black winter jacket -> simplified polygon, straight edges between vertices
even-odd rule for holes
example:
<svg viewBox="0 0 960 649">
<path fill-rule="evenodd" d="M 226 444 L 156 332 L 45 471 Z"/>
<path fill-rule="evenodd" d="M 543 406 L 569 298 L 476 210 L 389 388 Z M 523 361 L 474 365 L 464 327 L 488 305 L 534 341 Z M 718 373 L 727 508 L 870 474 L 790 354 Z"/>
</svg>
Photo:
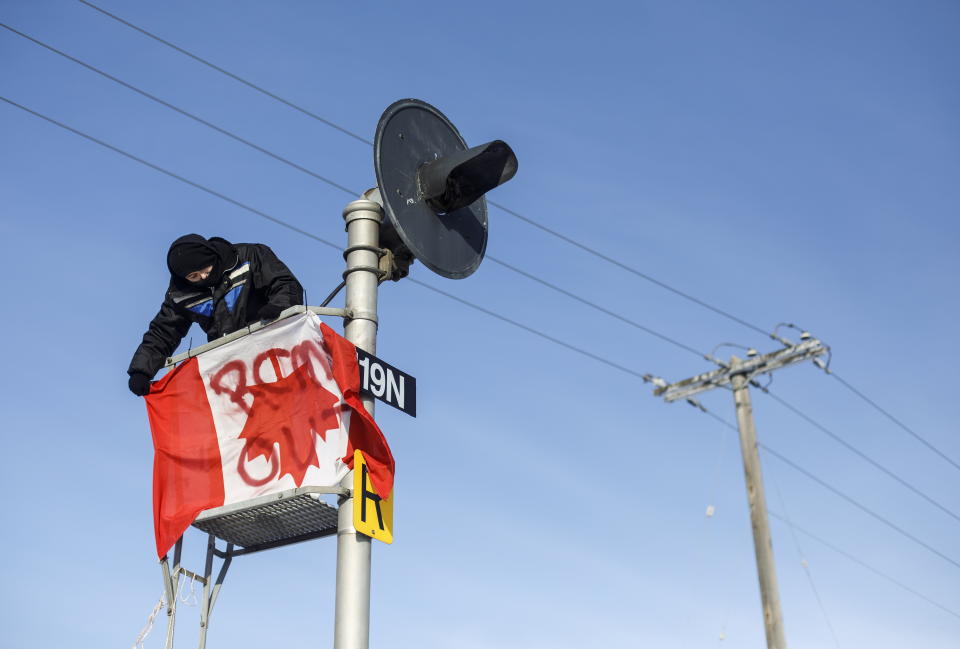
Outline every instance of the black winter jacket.
<svg viewBox="0 0 960 649">
<path fill-rule="evenodd" d="M 128 374 L 141 373 L 153 377 L 176 348 L 194 321 L 206 332 L 209 342 L 256 321 L 259 309 L 268 303 L 284 308 L 303 303 L 303 289 L 293 274 L 268 246 L 260 244 L 230 244 L 223 239 L 211 238 L 211 242 L 218 241 L 231 247 L 235 261 L 223 263 L 224 270 L 219 281 L 208 287 L 198 286 L 173 275 L 159 312 L 153 319 L 130 363 Z"/>
</svg>

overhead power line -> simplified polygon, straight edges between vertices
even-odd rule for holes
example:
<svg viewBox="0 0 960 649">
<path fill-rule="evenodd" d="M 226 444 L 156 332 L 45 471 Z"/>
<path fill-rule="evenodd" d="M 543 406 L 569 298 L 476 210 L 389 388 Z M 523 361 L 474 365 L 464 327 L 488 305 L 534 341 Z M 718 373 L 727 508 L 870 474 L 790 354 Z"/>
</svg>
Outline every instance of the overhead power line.
<svg viewBox="0 0 960 649">
<path fill-rule="evenodd" d="M 354 196 L 359 196 L 359 192 L 346 187 L 320 174 L 298 164 L 232 132 L 181 108 L 77 58 L 6 24 L 0 23 L 3 28 L 83 67 L 121 86 L 217 132 L 245 145 L 259 152 L 298 170 L 337 189 Z"/>
<path fill-rule="evenodd" d="M 261 217 L 337 250 L 342 251 L 341 247 L 325 239 L 232 198 L 194 181 L 168 170 L 106 142 L 20 104 L 0 95 L 0 100 L 55 125 L 159 172 Z"/>
<path fill-rule="evenodd" d="M 952 459 L 926 439 L 884 409 L 878 404 L 848 382 L 836 374 L 832 369 L 828 369 L 827 373 L 832 376 L 851 392 L 870 405 L 899 427 L 915 438 L 929 449 L 951 465 L 960 470 L 960 463 Z"/>
<path fill-rule="evenodd" d="M 550 228 L 542 223 L 495 202 L 488 200 L 489 203 L 506 213 L 538 229 L 617 267 L 711 311 L 762 334 L 770 338 L 770 332 L 750 323 L 647 274 L 594 248 Z"/>
<path fill-rule="evenodd" d="M 551 228 L 538 221 L 494 201 L 487 201 L 505 213 L 619 268 L 758 333 L 776 340 L 776 336 L 768 331 L 639 270 L 632 266 Z M 116 15 L 86 0 L 78 0 L 83 4 L 116 21 L 254 90 L 355 139 L 368 145 L 373 145 L 372 141 L 342 126 L 272 92 L 202 57 Z M 898 420 L 872 400 L 835 375 L 837 379 L 858 396 L 960 471 L 960 464 L 950 458 L 927 440 Z"/>
<path fill-rule="evenodd" d="M 427 289 L 451 299 L 480 312 L 500 320 L 570 350 L 637 378 L 646 381 L 644 374 L 614 362 L 581 348 L 544 333 L 538 329 L 521 323 L 479 305 L 473 303 L 421 281 L 411 278 L 406 278 L 414 283 Z"/>
<path fill-rule="evenodd" d="M 820 485 L 881 522 L 950 563 L 960 569 L 960 562 L 938 550 L 907 531 L 841 491 L 771 448 L 764 444 L 757 444 L 768 453 Z"/>
<path fill-rule="evenodd" d="M 104 141 L 0 95 L 0 100 L 57 126 L 161 173 L 284 227 L 319 242 L 340 252 L 344 249 L 332 242 L 251 206 L 234 199 L 219 192 L 146 160 Z M 460 303 L 582 355 L 637 378 L 644 379 L 644 374 L 546 334 L 539 330 L 453 295 L 424 282 L 408 277 L 407 281 L 447 297 Z"/>
<path fill-rule="evenodd" d="M 530 217 L 521 214 L 501 204 L 488 200 L 490 204 L 504 212 L 538 229 L 649 282 L 768 337 L 769 332 L 730 313 L 699 299 L 629 265 L 559 232 Z M 372 141 L 342 126 L 284 98 L 202 57 L 116 15 L 86 0 L 78 0 L 83 4 L 120 23 L 218 72 L 227 76 L 252 89 L 368 145 L 373 145 Z"/>
<path fill-rule="evenodd" d="M 829 429 L 782 398 L 772 393 L 768 388 L 755 384 L 756 387 L 783 406 L 803 419 L 841 445 L 915 494 L 919 496 L 960 523 L 960 515 L 945 506 L 892 471 L 873 459 Z"/>
<path fill-rule="evenodd" d="M 897 532 L 960 569 L 960 562 L 943 553 L 910 533 L 904 529 L 843 492 L 763 443 L 758 441 L 757 446 L 766 452 L 818 484 Z M 734 430 L 738 430 L 736 426 L 703 406 L 698 402 L 692 403 L 702 412 L 715 419 L 725 426 Z"/>
<path fill-rule="evenodd" d="M 819 536 L 799 526 L 773 511 L 769 511 L 769 514 L 799 532 L 805 535 L 862 567 L 887 580 L 904 590 L 939 608 L 954 617 L 960 618 L 960 613 L 947 607 L 891 576 L 885 572 L 863 561 L 855 555 L 842 549 Z"/>
<path fill-rule="evenodd" d="M 232 79 L 320 122 L 368 145 L 372 145 L 371 141 L 319 115 L 281 97 L 231 72 L 168 41 L 85 0 L 78 1 L 120 23 L 125 25 L 174 50 Z"/>
<path fill-rule="evenodd" d="M 77 135 L 177 180 L 284 227 L 342 252 L 341 247 L 325 239 L 260 210 L 252 207 L 205 186 L 159 166 L 20 104 L 0 95 L 0 100 L 6 103 Z M 418 280 L 407 278 L 413 283 L 454 300 L 464 305 L 488 315 L 613 368 L 645 381 L 647 376 L 581 348 L 546 334 L 537 329 L 501 315 L 491 310 L 458 297 Z M 764 449 L 775 454 L 779 458 L 839 495 L 907 536 L 924 547 L 960 567 L 957 563 L 888 521 L 858 503 L 841 492 L 823 482 L 805 470 L 761 444 Z M 736 429 L 733 425 L 700 405 L 695 403 L 704 412 L 728 427 Z"/>
<path fill-rule="evenodd" d="M 318 173 L 230 131 L 116 77 L 69 54 L 1 22 L 1 27 L 73 62 L 173 111 L 314 178 L 323 182 L 353 197 L 360 195 L 360 191 L 346 187 Z M 702 358 L 711 359 L 707 355 L 666 335 L 610 310 L 491 255 L 487 255 L 487 259 L 508 269 L 603 313 L 618 319 L 638 329 Z"/>
<path fill-rule="evenodd" d="M 359 195 L 358 191 L 346 187 L 211 122 L 189 112 L 54 47 L 1 22 L 3 28 L 157 103 L 235 140 L 251 148 L 328 184 L 352 196 Z M 672 338 L 543 279 L 491 255 L 489 259 L 493 262 L 605 314 L 615 318 L 673 345 L 700 357 L 712 360 L 710 356 Z M 868 462 L 949 515 L 959 521 L 960 517 L 892 472 L 876 462 L 808 416 L 771 394 L 771 396 Z M 927 442 L 883 410 L 839 376 L 833 375 L 848 388 L 880 410 L 896 423 L 929 446 Z M 245 209 L 256 212 L 251 206 L 241 205 Z M 176 175 L 166 170 L 158 169 L 169 175 Z M 577 241 L 569 240 L 572 244 L 579 245 Z M 110 146 L 100 141 L 95 140 L 99 143 Z"/>
<path fill-rule="evenodd" d="M 659 332 L 649 328 L 633 320 L 549 282 L 495 257 L 487 254 L 486 258 L 512 271 L 605 314 L 621 321 L 677 347 L 689 352 L 703 359 L 712 360 L 712 357 L 700 351 Z"/>
<path fill-rule="evenodd" d="M 697 299 L 653 278 L 577 241 L 559 233 L 502 205 L 489 201 L 492 205 L 517 218 L 526 222 L 531 225 L 605 260 L 664 288 L 715 312 L 765 335 L 770 335 L 766 331 Z M 336 124 L 300 107 L 233 74 L 198 57 L 123 20 L 106 12 L 84 0 L 80 1 L 141 32 L 173 48 L 254 89 L 264 93 L 272 98 L 316 119 L 354 138 L 371 145 L 370 141 Z M 166 170 L 157 167 L 148 162 L 119 150 L 112 146 L 94 138 L 88 138 L 96 142 L 159 171 L 193 186 L 251 212 L 268 219 L 320 242 L 339 249 L 336 245 L 317 236 L 268 215 L 247 205 L 241 203 Z M 415 283 L 453 299 L 459 302 L 525 330 L 553 342 L 635 376 L 640 376 L 639 374 L 579 348 L 572 346 L 552 337 L 544 335 L 540 331 L 504 317 L 452 295 L 421 282 L 410 279 Z M 901 428 L 916 438 L 931 450 L 959 469 L 959 465 L 913 430 L 908 427 L 861 392 L 838 376 L 833 375 L 847 388 L 867 403 L 879 411 Z M 561 288 L 546 282 L 541 279 L 519 270 L 500 260 L 490 258 L 495 262 L 537 281 L 542 284 L 602 311 L 612 316 L 655 335 L 659 334 L 608 310 L 607 310 Z M 154 97 L 150 96 L 150 98 L 166 105 L 170 108 L 202 123 L 259 150 L 269 156 L 282 159 L 275 154 L 225 131 L 216 126 L 187 113 Z M 869 462 L 923 497 L 955 518 L 955 514 L 946 509 L 902 480 L 874 462 L 845 442 L 831 434 L 838 441 L 865 459 Z M 64 54 L 21 33 L 11 29 L 13 31 L 76 62 L 120 83 L 141 94 L 148 95 L 96 69 L 74 58 Z M 316 174 L 286 159 L 281 160 L 343 191 L 354 194 L 353 191 Z M 952 614 L 958 615 L 942 606 L 907 587 L 903 587 Z M 669 342 L 702 356 L 701 353 L 680 343 L 665 338 Z M 85 135 L 56 121 L 50 120 L 54 123 L 80 135 Z M 14 103 L 15 106 L 20 107 L 38 116 L 43 117 L 37 113 Z M 803 413 L 797 412 L 801 416 L 808 419 Z M 811 420 L 813 424 L 822 429 L 823 428 Z M 800 530 L 809 535 L 813 536 L 804 530 Z M 868 569 L 875 570 L 864 564 Z M 820 539 L 816 540 L 826 543 Z"/>
</svg>

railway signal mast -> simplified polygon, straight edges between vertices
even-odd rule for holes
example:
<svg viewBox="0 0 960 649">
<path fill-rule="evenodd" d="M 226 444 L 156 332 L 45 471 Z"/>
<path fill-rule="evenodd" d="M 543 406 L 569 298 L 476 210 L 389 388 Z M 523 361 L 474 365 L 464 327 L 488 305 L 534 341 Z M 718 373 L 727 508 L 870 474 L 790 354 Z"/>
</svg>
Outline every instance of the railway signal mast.
<svg viewBox="0 0 960 649">
<path fill-rule="evenodd" d="M 800 343 L 796 344 L 775 334 L 770 336 L 783 344 L 783 348 L 761 356 L 754 350 L 749 350 L 746 359 L 732 357 L 729 363 L 719 362 L 720 368 L 669 385 L 661 379 L 649 378 L 657 387 L 654 391 L 654 396 L 661 396 L 668 402 L 684 400 L 698 407 L 695 395 L 717 387 L 730 387 L 734 395 L 739 433 L 760 589 L 766 638 L 768 649 L 786 649 L 786 645 L 766 503 L 749 387 L 757 376 L 808 360 L 823 368 L 822 361 L 818 357 L 828 352 L 828 348 L 820 341 L 803 331 Z"/>
<path fill-rule="evenodd" d="M 388 279 L 399 280 L 407 275 L 411 263 L 416 259 L 437 274 L 452 279 L 462 279 L 474 273 L 485 255 L 488 227 L 485 193 L 513 178 L 519 165 L 516 156 L 505 142 L 498 140 L 470 148 L 449 119 L 433 106 L 417 99 L 404 99 L 391 104 L 379 119 L 374 140 L 374 165 L 378 186 L 344 208 L 348 242 L 345 254 L 346 311 L 351 315 L 345 319 L 344 336 L 369 355 L 376 352 L 378 284 Z M 367 649 L 369 635 L 371 538 L 355 529 L 353 510 L 357 493 L 341 499 L 338 528 L 335 628 L 334 649 Z M 365 397 L 364 406 L 373 415 L 373 397 Z M 350 474 L 344 480 L 344 487 L 353 482 Z"/>
</svg>

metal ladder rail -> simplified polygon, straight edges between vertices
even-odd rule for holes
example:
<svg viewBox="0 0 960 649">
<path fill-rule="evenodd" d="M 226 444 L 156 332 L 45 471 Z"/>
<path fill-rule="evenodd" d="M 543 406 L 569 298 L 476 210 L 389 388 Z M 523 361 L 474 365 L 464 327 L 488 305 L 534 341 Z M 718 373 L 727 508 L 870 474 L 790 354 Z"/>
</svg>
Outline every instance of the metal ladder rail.
<svg viewBox="0 0 960 649">
<path fill-rule="evenodd" d="M 234 555 L 234 543 L 227 543 L 225 552 L 216 549 L 216 539 L 213 534 L 208 534 L 207 548 L 203 576 L 182 567 L 181 562 L 183 536 L 175 544 L 172 571 L 166 556 L 160 561 L 165 593 L 166 593 L 168 622 L 165 649 L 173 649 L 179 582 L 182 575 L 202 583 L 203 589 L 199 604 L 200 612 L 199 649 L 205 649 L 207 633 L 213 608 Z M 213 562 L 215 556 L 222 560 L 218 573 L 212 584 L 213 570 Z"/>
</svg>

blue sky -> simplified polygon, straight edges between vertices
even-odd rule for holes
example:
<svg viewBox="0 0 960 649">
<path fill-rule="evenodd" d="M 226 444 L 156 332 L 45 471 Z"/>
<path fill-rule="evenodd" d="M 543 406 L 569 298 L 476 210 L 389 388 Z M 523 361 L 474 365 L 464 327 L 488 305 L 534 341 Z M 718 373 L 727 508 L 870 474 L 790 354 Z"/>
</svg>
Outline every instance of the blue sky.
<svg viewBox="0 0 960 649">
<path fill-rule="evenodd" d="M 381 112 L 397 98 L 420 97 L 446 112 L 471 145 L 501 137 L 512 145 L 521 163 L 517 177 L 490 198 L 761 328 L 796 322 L 831 345 L 836 372 L 956 462 L 960 462 L 954 379 L 960 240 L 960 58 L 956 42 L 960 9 L 952 2 L 596 2 L 568 8 L 546 3 L 123 2 L 102 0 L 109 11 L 370 140 Z M 418 418 L 378 408 L 398 465 L 395 545 L 374 547 L 371 645 L 396 647 L 757 647 L 764 639 L 739 450 L 734 432 L 684 404 L 662 404 L 642 381 L 408 282 L 382 286 L 378 355 L 418 378 Z M 291 266 L 316 304 L 340 279 L 339 253 L 4 103 L 0 103 L 0 235 L 5 243 L 4 372 L 0 374 L 7 510 L 0 548 L 7 561 L 0 613 L 9 647 L 120 646 L 132 642 L 160 593 L 150 510 L 151 449 L 144 406 L 126 390 L 126 365 L 166 288 L 165 251 L 172 239 L 189 232 L 268 244 Z M 950 559 L 938 556 L 776 458 L 762 453 L 770 509 L 873 568 L 884 577 L 776 519 L 771 521 L 787 638 L 790 647 L 956 647 L 960 630 L 960 471 L 809 363 L 776 373 L 772 391 L 949 510 L 937 509 L 762 393 L 752 395 L 760 441 Z M 352 196 L 266 157 L 4 29 L 0 31 L 0 95 L 330 241 L 344 242 L 340 212 Z M 370 147 L 204 66 L 78 2 L 0 0 L 2 22 L 355 191 L 375 183 Z M 722 342 L 773 350 L 767 338 L 554 238 L 492 207 L 488 253 L 705 353 Z M 324 646 L 332 641 L 335 543 L 323 540 L 236 560 L 214 613 L 208 646 Z M 453 283 L 416 264 L 411 276 L 621 365 L 676 381 L 711 368 L 707 361 L 487 261 L 473 277 Z M 734 422 L 731 394 L 716 390 L 701 399 L 718 416 Z M 184 609 L 178 630 L 181 643 L 195 638 L 196 609 Z M 203 539 L 193 535 L 187 548 L 199 568 Z M 146 646 L 162 646 L 159 629 Z"/>
</svg>

